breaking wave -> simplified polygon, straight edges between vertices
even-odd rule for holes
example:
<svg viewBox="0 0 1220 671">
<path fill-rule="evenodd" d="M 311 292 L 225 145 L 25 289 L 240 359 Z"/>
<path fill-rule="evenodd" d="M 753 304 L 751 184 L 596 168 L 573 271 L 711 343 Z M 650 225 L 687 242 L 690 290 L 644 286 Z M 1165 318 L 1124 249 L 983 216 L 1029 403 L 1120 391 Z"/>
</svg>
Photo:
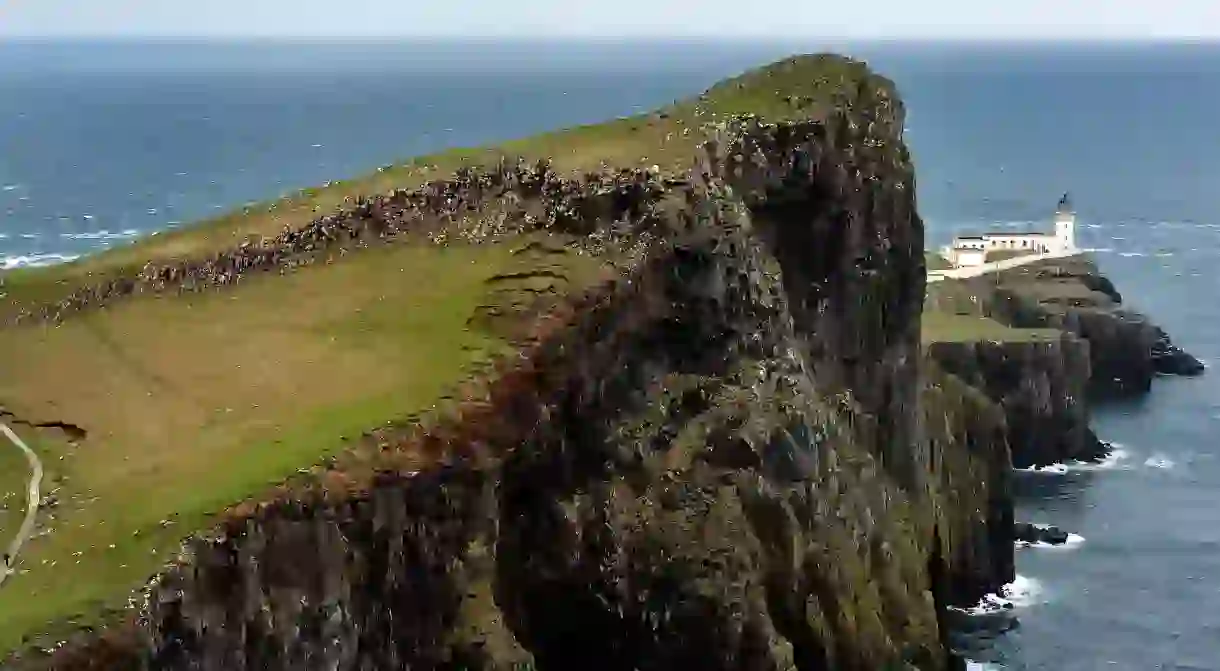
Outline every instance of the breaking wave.
<svg viewBox="0 0 1220 671">
<path fill-rule="evenodd" d="M 133 238 L 140 235 L 141 231 L 134 229 L 127 229 L 122 231 L 114 232 L 104 229 L 103 230 L 72 233 L 64 233 L 60 234 L 60 238 L 76 240 L 102 240 L 125 239 Z"/>
<path fill-rule="evenodd" d="M 1065 463 L 1058 463 L 1045 466 L 1036 466 L 1017 470 L 1023 472 L 1031 473 L 1064 474 L 1070 472 L 1093 471 L 1124 469 L 1130 469 L 1129 459 L 1131 455 L 1127 450 L 1114 444 L 1114 447 L 1106 457 L 1097 462 L 1074 461 Z"/>
<path fill-rule="evenodd" d="M 1018 541 L 1014 543 L 1017 548 L 1026 548 L 1064 550 L 1075 549 L 1085 542 L 1085 538 L 1081 535 L 1069 532 L 1067 541 L 1061 544 L 1053 544 L 1042 542 L 1036 542 Z M 1049 525 L 1035 524 L 1034 526 L 1041 529 L 1046 529 Z"/>
<path fill-rule="evenodd" d="M 25 267 L 36 267 L 47 266 L 72 261 L 80 257 L 79 255 L 54 253 L 40 254 L 35 254 L 4 256 L 0 256 L 0 269 L 7 270 Z"/>
<path fill-rule="evenodd" d="M 991 615 L 1030 606 L 1042 602 L 1041 596 L 1043 591 L 1041 583 L 1035 579 L 1018 575 L 1014 581 L 1003 586 L 998 593 L 985 595 L 975 606 L 968 608 L 955 608 L 953 609 L 971 616 Z"/>
</svg>

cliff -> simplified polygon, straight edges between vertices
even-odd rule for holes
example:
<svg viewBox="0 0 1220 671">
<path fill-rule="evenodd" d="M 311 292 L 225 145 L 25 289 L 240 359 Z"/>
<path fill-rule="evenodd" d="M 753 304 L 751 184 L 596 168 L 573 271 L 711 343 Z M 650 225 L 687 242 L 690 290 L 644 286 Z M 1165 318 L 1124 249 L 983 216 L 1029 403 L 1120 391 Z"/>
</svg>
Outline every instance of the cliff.
<svg viewBox="0 0 1220 671">
<path fill-rule="evenodd" d="M 532 329 L 523 350 L 506 360 L 458 411 L 417 427 L 375 454 L 354 452 L 260 500 L 232 509 L 215 532 L 189 540 L 182 558 L 153 579 L 129 622 L 71 642 L 34 666 L 68 669 L 372 669 L 376 668 L 811 669 L 957 668 L 946 644 L 946 609 L 968 604 L 1013 578 L 1011 463 L 1005 412 L 919 351 L 924 281 L 923 227 L 916 211 L 913 168 L 901 139 L 902 107 L 890 83 L 857 64 L 830 57 L 800 57 L 723 84 L 721 91 L 768 87 L 795 115 L 728 116 L 718 119 L 684 179 L 648 180 L 649 188 L 604 190 L 605 179 L 545 177 L 578 206 L 528 225 L 557 235 L 614 238 L 625 253 L 620 276 L 557 303 Z M 539 203 L 539 191 L 496 175 L 474 181 L 488 186 L 478 208 Z M 780 82 L 822 79 L 834 95 L 817 100 L 784 94 Z M 1038 389 L 1019 387 L 1010 408 L 1036 403 Z M 453 192 L 440 181 L 429 192 Z"/>
<path fill-rule="evenodd" d="M 1167 334 L 1143 315 L 1123 308 L 1121 295 L 1086 254 L 1073 257 L 1041 261 L 975 278 L 939 282 L 929 285 L 925 303 L 926 318 L 938 327 L 925 330 L 925 344 L 930 355 L 946 369 L 980 389 L 1006 412 L 1013 462 L 1017 467 L 1042 466 L 1070 460 L 1092 461 L 1104 456 L 1110 448 L 1089 430 L 1089 403 L 1116 396 L 1147 393 L 1156 375 L 1201 375 L 1204 365 L 1172 343 Z"/>
<path fill-rule="evenodd" d="M 1013 464 L 1018 468 L 1047 465 L 1070 460 L 1091 461 L 1104 457 L 1109 448 L 1095 436 L 1089 426 L 1087 391 L 1091 378 L 1088 342 L 1073 334 L 1064 332 L 1059 337 L 1019 341 L 988 341 L 936 342 L 928 345 L 929 354 L 948 372 L 981 391 L 1001 409 L 1005 416 Z"/>
<path fill-rule="evenodd" d="M 934 310 L 983 315 L 1017 328 L 1055 328 L 1075 334 L 1088 341 L 1091 375 L 1088 393 L 1095 398 L 1144 393 L 1150 391 L 1153 378 L 1159 375 L 1197 375 L 1205 371 L 1202 363 L 1173 344 L 1167 334 L 1142 314 L 1123 308 L 1121 296 L 1088 256 L 1083 254 L 1075 257 L 1043 261 L 977 278 L 937 284 L 928 294 L 929 305 Z"/>
</svg>

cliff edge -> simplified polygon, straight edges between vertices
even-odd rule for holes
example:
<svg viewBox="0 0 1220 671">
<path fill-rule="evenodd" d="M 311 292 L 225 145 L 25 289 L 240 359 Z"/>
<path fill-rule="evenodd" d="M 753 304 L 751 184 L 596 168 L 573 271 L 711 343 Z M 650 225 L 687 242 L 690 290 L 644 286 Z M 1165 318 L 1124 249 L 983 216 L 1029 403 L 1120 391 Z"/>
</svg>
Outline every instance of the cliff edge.
<svg viewBox="0 0 1220 671">
<path fill-rule="evenodd" d="M 394 434 L 375 451 L 351 451 L 264 497 L 230 510 L 214 532 L 190 539 L 181 558 L 154 577 L 126 620 L 22 664 L 60 669 L 367 669 L 379 668 L 810 669 L 959 668 L 946 643 L 948 606 L 967 605 L 1013 578 L 1010 455 L 1004 414 L 980 392 L 923 357 L 920 346 L 925 270 L 912 164 L 902 141 L 903 109 L 891 83 L 855 62 L 830 56 L 804 56 L 780 62 L 722 84 L 702 99 L 708 119 L 685 173 L 663 175 L 644 168 L 569 179 L 544 166 L 498 165 L 425 185 L 428 194 L 480 191 L 471 208 L 428 236 L 454 241 L 541 234 L 591 254 L 612 253 L 620 270 L 605 281 L 557 300 L 531 321 L 527 337 L 453 412 Z M 57 319 L 88 304 L 23 313 Z M 757 109 L 733 110 L 733 99 L 769 100 Z M 367 203 L 359 205 L 358 221 L 381 222 Z M 446 201 L 403 195 L 425 209 Z"/>
<path fill-rule="evenodd" d="M 1041 261 L 976 278 L 946 283 L 929 291 L 929 304 L 932 309 L 985 316 L 1018 329 L 1051 328 L 1075 334 L 1089 343 L 1090 375 L 1089 393 L 1096 398 L 1147 393 L 1154 378 L 1161 375 L 1199 375 L 1205 371 L 1200 361 L 1174 344 L 1166 333 L 1146 316 L 1123 306 L 1122 296 L 1086 253 L 1077 256 Z"/>
<path fill-rule="evenodd" d="M 1095 461 L 1107 455 L 1111 447 L 1098 439 L 1089 427 L 1090 404 L 1111 397 L 1149 393 L 1154 377 L 1168 375 L 1198 375 L 1204 372 L 1203 364 L 1171 342 L 1169 336 L 1146 316 L 1123 307 L 1121 296 L 1086 253 L 1072 257 L 1044 260 L 974 278 L 944 281 L 929 285 L 925 305 L 924 343 L 928 352 L 942 366 L 983 391 L 1005 410 L 1014 465 L 1021 468 L 1073 461 Z"/>
</svg>

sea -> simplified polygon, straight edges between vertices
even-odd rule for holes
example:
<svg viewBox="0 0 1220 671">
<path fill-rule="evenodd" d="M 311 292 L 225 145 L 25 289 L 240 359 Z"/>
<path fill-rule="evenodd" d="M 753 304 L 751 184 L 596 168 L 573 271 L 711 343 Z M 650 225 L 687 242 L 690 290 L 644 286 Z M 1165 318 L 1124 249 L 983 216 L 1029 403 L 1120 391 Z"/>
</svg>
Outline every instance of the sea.
<svg viewBox="0 0 1220 671">
<path fill-rule="evenodd" d="M 906 137 L 917 163 L 919 204 L 932 246 L 965 229 L 1046 226 L 1060 196 L 1070 191 L 1079 215 L 1079 237 L 1134 308 L 1149 312 L 1182 346 L 1208 363 L 1220 362 L 1220 45 L 1092 43 L 842 43 L 812 40 L 776 42 L 659 41 L 643 42 L 0 42 L 0 269 L 58 263 L 306 186 L 366 172 L 409 156 L 451 147 L 477 145 L 643 111 L 694 93 L 722 78 L 791 53 L 833 50 L 864 58 L 897 83 L 909 110 Z M 1118 449 L 1101 465 L 1068 464 L 1018 475 L 1018 519 L 1061 527 L 1075 534 L 1068 547 L 1018 549 L 1018 580 L 1006 590 L 1012 630 L 962 644 L 974 667 L 1020 670 L 1220 670 L 1220 373 L 1193 379 L 1160 379 L 1146 398 L 1095 407 L 1094 428 Z"/>
</svg>

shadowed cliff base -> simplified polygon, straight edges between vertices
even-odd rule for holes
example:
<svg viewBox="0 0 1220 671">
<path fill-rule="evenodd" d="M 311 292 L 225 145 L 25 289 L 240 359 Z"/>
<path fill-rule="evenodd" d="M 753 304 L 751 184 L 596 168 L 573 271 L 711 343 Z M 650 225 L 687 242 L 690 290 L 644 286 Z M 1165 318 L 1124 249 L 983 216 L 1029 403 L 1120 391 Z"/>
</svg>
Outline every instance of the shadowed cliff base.
<svg viewBox="0 0 1220 671">
<path fill-rule="evenodd" d="M 902 109 L 891 84 L 852 61 L 816 55 L 791 59 L 727 82 L 678 112 L 697 119 L 684 150 L 656 170 L 628 169 L 575 178 L 554 174 L 554 166 L 498 162 L 305 224 L 268 242 L 167 261 L 168 247 L 144 247 L 151 265 L 94 259 L 96 274 L 24 275 L 12 286 L 25 297 L 9 316 L 22 322 L 1 332 L 20 353 L 79 323 L 96 332 L 124 314 L 206 304 L 217 320 L 260 290 L 247 319 L 270 307 L 295 278 L 332 324 L 349 310 L 386 302 L 382 293 L 354 306 L 326 303 L 322 280 L 386 255 L 442 249 L 478 268 L 469 297 L 496 295 L 506 282 L 523 282 L 519 296 L 549 296 L 508 325 L 480 298 L 443 309 L 459 332 L 488 318 L 504 327 L 495 368 L 448 395 L 465 401 L 411 418 L 387 393 L 357 444 L 265 496 L 229 510 L 212 533 L 189 540 L 183 556 L 154 577 L 127 613 L 98 633 L 72 635 L 49 656 L 26 647 L 14 664 L 64 669 L 559 668 L 957 669 L 946 647 L 948 607 L 969 604 L 1014 578 L 1008 430 L 1003 411 L 983 393 L 921 358 L 919 337 L 924 290 L 923 227 L 915 211 L 913 170 L 901 139 Z M 126 352 L 119 359 L 169 397 L 175 381 L 145 355 Z M 482 263 L 484 253 L 534 249 L 533 269 Z M 578 130 L 576 138 L 634 138 L 639 126 L 619 123 Z M 345 360 L 319 349 L 329 388 L 343 388 Z M 389 325 L 377 342 L 415 339 L 428 322 Z M 305 426 L 314 441 L 343 446 L 342 424 Z M 554 268 L 553 250 L 591 263 Z M 306 466 L 309 450 L 299 448 L 283 465 Z M 445 374 L 456 383 L 472 371 L 456 365 Z M 587 280 L 555 287 L 582 267 Z M 229 493 L 255 479 L 222 481 Z M 368 279 L 395 286 L 394 272 Z M 390 376 L 415 369 L 381 366 Z M 385 316 L 353 322 L 366 329 Z M 269 329 L 251 321 L 252 336 Z"/>
</svg>

